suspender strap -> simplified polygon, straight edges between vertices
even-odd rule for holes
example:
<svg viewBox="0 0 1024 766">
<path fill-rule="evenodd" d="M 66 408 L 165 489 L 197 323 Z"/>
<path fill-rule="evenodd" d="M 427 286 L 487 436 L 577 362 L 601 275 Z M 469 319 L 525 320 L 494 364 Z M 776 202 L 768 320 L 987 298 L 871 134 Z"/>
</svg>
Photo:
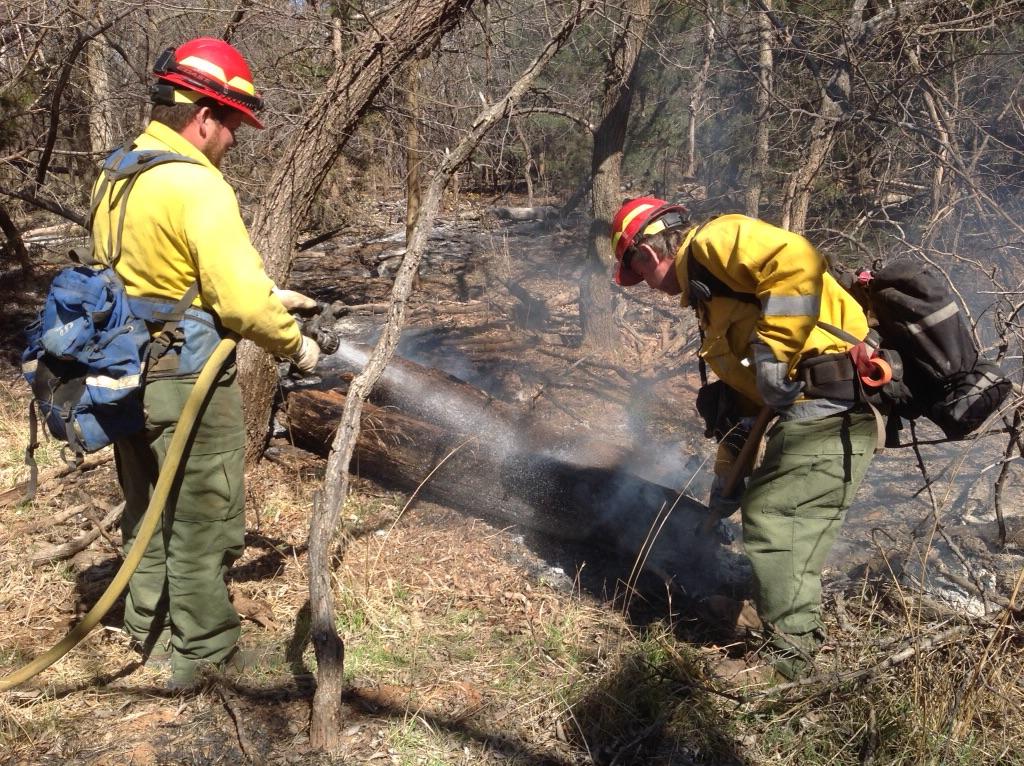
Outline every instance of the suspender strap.
<svg viewBox="0 0 1024 766">
<path fill-rule="evenodd" d="M 817 326 L 836 337 L 852 345 L 857 345 L 863 341 L 857 338 L 839 327 L 818 320 Z M 872 336 L 869 331 L 869 337 L 862 342 L 867 342 L 871 345 L 878 345 L 869 343 Z"/>
<path fill-rule="evenodd" d="M 111 209 L 116 203 L 120 207 L 116 229 L 113 226 L 108 234 L 107 249 L 107 264 L 113 268 L 119 260 L 128 199 L 131 191 L 137 179 L 143 172 L 159 165 L 171 162 L 184 162 L 194 164 L 200 164 L 197 160 L 182 154 L 161 150 L 133 150 L 134 142 L 128 142 L 109 157 L 103 165 L 101 181 L 91 202 L 89 222 L 90 228 L 93 220 L 112 185 L 121 180 L 128 179 L 126 184 L 111 201 Z"/>
<path fill-rule="evenodd" d="M 696 307 L 702 302 L 716 296 L 721 296 L 760 306 L 760 301 L 755 294 L 735 290 L 713 274 L 695 259 L 691 252 L 688 248 L 687 253 L 687 268 L 688 286 L 691 305 Z"/>
<path fill-rule="evenodd" d="M 151 365 L 159 361 L 175 343 L 182 343 L 185 339 L 179 327 L 185 313 L 199 293 L 199 285 L 197 280 L 174 305 L 169 312 L 156 314 L 154 318 L 164 323 L 162 330 L 152 338 L 147 351 L 147 360 L 146 371 L 150 369 Z"/>
<path fill-rule="evenodd" d="M 109 201 L 109 209 L 118 208 L 116 227 L 111 225 L 106 246 L 106 263 L 111 269 L 115 268 L 121 254 L 128 199 L 136 181 L 143 172 L 157 166 L 171 162 L 201 163 L 191 157 L 173 152 L 161 150 L 134 150 L 134 142 L 129 142 L 109 156 L 103 165 L 101 181 L 91 202 L 90 227 L 101 205 L 116 182 L 127 179 L 125 184 Z M 158 314 L 154 319 L 164 323 L 162 330 L 151 340 L 146 357 L 146 370 L 166 354 L 171 345 L 185 341 L 179 326 L 186 312 L 200 291 L 196 281 L 168 312 Z M 90 254 L 90 260 L 95 264 L 95 258 Z"/>
</svg>

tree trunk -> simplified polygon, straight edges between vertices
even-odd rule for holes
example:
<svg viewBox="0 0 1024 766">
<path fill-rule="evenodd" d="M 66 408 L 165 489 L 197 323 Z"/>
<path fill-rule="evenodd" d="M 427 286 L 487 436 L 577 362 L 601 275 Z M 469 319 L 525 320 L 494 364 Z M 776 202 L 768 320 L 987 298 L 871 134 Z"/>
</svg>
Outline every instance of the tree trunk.
<svg viewBox="0 0 1024 766">
<path fill-rule="evenodd" d="M 109 77 L 109 70 L 107 62 L 108 49 L 102 41 L 93 40 L 86 46 L 84 57 L 88 75 L 89 100 L 88 113 L 90 152 L 101 156 L 115 148 L 115 134 L 114 119 L 111 108 L 113 102 Z"/>
<path fill-rule="evenodd" d="M 514 121 L 514 128 L 522 146 L 524 151 L 524 169 L 523 173 L 524 179 L 527 189 L 527 207 L 531 208 L 534 207 L 534 191 L 532 177 L 532 170 L 535 164 L 529 142 L 525 133 L 519 121 Z"/>
<path fill-rule="evenodd" d="M 804 232 L 815 180 L 828 157 L 835 142 L 841 115 L 848 108 L 851 91 L 851 63 L 853 43 L 848 43 L 837 58 L 830 80 L 821 88 L 819 108 L 810 128 L 811 139 L 803 153 L 803 160 L 790 175 L 784 190 L 781 223 L 782 227 L 798 233 Z M 846 27 L 846 40 L 860 41 L 863 35 L 864 26 L 863 15 L 867 0 L 855 0 Z M 764 8 L 766 13 L 770 13 L 770 8 Z"/>
<path fill-rule="evenodd" d="M 715 43 L 715 24 L 713 19 L 709 18 L 704 26 L 702 64 L 694 83 L 688 104 L 687 152 L 684 170 L 684 176 L 688 178 L 695 178 L 697 174 L 696 141 L 696 127 L 699 110 L 703 102 L 704 93 L 709 76 Z"/>
<path fill-rule="evenodd" d="M 307 216 L 312 203 L 355 124 L 389 77 L 426 45 L 452 28 L 474 0 L 422 0 L 416 3 L 401 3 L 382 16 L 358 39 L 327 82 L 323 95 L 310 107 L 279 160 L 251 229 L 253 243 L 262 255 L 268 274 L 282 286 L 287 284 L 297 231 Z M 247 461 L 257 461 L 266 442 L 271 405 L 276 385 L 276 368 L 269 357 L 252 343 L 244 342 L 239 351 L 239 367 L 246 405 Z"/>
<path fill-rule="evenodd" d="M 588 252 L 588 267 L 581 278 L 580 293 L 580 313 L 583 349 L 595 353 L 616 355 L 619 345 L 613 310 L 613 295 L 610 282 L 611 266 L 614 260 L 609 237 L 611 221 L 621 202 L 621 161 L 637 72 L 637 64 L 651 16 L 651 0 L 631 0 L 625 4 L 607 59 L 600 121 L 595 130 L 591 171 L 592 178 L 593 222 L 589 233 Z"/>
<path fill-rule="evenodd" d="M 767 11 L 756 12 L 756 22 L 758 41 L 758 65 L 756 70 L 757 80 L 753 119 L 755 135 L 745 207 L 747 215 L 755 218 L 759 216 L 759 206 L 766 170 L 768 166 L 769 140 L 769 113 L 773 83 L 773 53 L 771 43 L 771 26 Z M 767 9 L 771 10 L 771 0 L 764 0 Z"/>
<path fill-rule="evenodd" d="M 422 194 L 422 172 L 423 154 L 420 144 L 419 122 L 420 118 L 419 95 L 420 72 L 422 59 L 417 59 L 408 66 L 406 81 L 407 85 L 406 98 L 407 119 L 406 124 L 406 190 L 407 202 L 406 225 L 406 246 L 409 243 L 420 207 Z"/>
<path fill-rule="evenodd" d="M 7 241 L 0 249 L 0 255 L 10 256 L 22 267 L 23 277 L 31 274 L 32 268 L 30 257 L 18 230 L 5 207 L 0 204 L 0 230 L 4 235 Z"/>
<path fill-rule="evenodd" d="M 310 729 L 310 742 L 313 747 L 337 751 L 343 730 L 341 694 L 344 680 L 344 646 L 335 628 L 333 592 L 331 586 L 331 555 L 343 504 L 348 492 L 348 469 L 360 431 L 360 420 L 365 400 L 394 353 L 404 323 L 408 300 L 423 252 L 446 187 L 453 173 L 468 160 L 488 131 L 506 115 L 532 84 L 541 70 L 561 47 L 579 22 L 594 10 L 594 0 L 580 5 L 506 95 L 479 115 L 468 134 L 446 155 L 434 174 L 426 194 L 405 254 L 396 274 L 388 316 L 379 340 L 363 370 L 352 382 L 328 461 L 324 489 L 314 504 L 309 541 L 311 631 L 317 660 L 317 688 L 314 698 Z M 392 39 L 384 50 L 392 50 L 395 44 Z"/>
</svg>

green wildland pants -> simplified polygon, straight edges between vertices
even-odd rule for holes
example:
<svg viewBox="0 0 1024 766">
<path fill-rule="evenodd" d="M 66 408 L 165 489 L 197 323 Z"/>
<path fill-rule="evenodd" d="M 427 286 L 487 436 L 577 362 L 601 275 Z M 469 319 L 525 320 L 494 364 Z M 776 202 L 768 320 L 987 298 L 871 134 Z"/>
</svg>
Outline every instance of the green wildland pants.
<svg viewBox="0 0 1024 766">
<path fill-rule="evenodd" d="M 761 618 L 783 633 L 799 636 L 823 631 L 820 613 L 821 573 L 827 556 L 840 529 L 845 514 L 869 466 L 876 443 L 876 424 L 874 414 L 856 410 L 827 417 L 779 422 L 769 432 L 764 460 L 752 475 L 742 501 L 744 547 L 753 567 L 757 607 Z"/>
<path fill-rule="evenodd" d="M 140 643 L 149 648 L 170 638 L 173 675 L 190 676 L 199 661 L 218 663 L 232 652 L 240 633 L 240 619 L 230 601 L 225 578 L 228 568 L 243 553 L 245 524 L 243 506 L 244 451 L 245 437 L 240 395 L 234 363 L 227 366 L 207 397 L 161 520 L 129 585 L 125 608 L 125 630 Z M 147 383 L 145 391 L 146 431 L 117 442 L 115 449 L 119 481 L 127 501 L 121 525 L 125 550 L 129 550 L 144 515 L 177 422 L 195 379 L 157 379 Z"/>
</svg>

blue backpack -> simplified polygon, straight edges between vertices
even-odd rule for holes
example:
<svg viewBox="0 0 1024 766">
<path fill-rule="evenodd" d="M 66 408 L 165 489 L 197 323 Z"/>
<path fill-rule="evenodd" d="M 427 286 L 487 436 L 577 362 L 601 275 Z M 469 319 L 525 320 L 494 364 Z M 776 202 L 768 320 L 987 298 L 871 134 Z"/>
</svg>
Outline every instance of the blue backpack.
<svg viewBox="0 0 1024 766">
<path fill-rule="evenodd" d="M 91 202 L 90 225 L 111 183 L 127 180 L 110 204 L 120 208 L 116 234 L 112 226 L 104 265 L 97 263 L 89 252 L 85 257 L 73 250 L 72 258 L 86 262 L 63 269 L 53 280 L 40 315 L 26 331 L 28 344 L 22 356 L 22 371 L 35 397 L 30 405 L 30 442 L 26 451 L 26 463 L 32 468 L 28 497 L 34 496 L 37 470 L 33 456 L 37 441 L 37 409 L 51 435 L 67 445 L 63 454 L 67 461 L 77 465 L 88 454 L 145 428 L 142 395 L 147 366 L 182 339 L 179 324 L 199 290 L 196 283 L 181 299 L 156 317 L 139 314 L 114 269 L 119 257 L 127 200 L 135 181 L 143 171 L 167 162 L 197 162 L 193 159 L 173 152 L 133 150 L 130 145 L 111 154 L 102 166 L 102 180 Z M 158 319 L 163 331 L 154 339 L 151 333 L 152 319 Z"/>
</svg>

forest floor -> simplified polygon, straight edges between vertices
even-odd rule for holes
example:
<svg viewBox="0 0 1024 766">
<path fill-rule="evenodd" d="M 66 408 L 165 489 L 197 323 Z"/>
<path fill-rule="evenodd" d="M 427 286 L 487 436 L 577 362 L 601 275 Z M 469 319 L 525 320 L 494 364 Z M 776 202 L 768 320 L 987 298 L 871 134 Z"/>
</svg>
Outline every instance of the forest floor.
<svg viewBox="0 0 1024 766">
<path fill-rule="evenodd" d="M 1008 540 L 1000 546 L 992 503 L 994 471 L 1006 439 L 995 435 L 955 449 L 921 448 L 934 480 L 930 499 L 909 449 L 879 457 L 855 504 L 826 572 L 825 618 L 831 632 L 816 675 L 798 686 L 776 681 L 751 646 L 713 629 L 657 579 L 638 591 L 588 574 L 585 551 L 533 546 L 517 527 L 501 523 L 500 509 L 442 508 L 358 476 L 344 510 L 345 540 L 334 573 L 338 629 L 346 642 L 346 719 L 342 752 L 331 757 L 311 750 L 307 735 L 316 664 L 309 641 L 306 542 L 314 492 L 322 485 L 325 460 L 276 440 L 274 454 L 247 474 L 247 548 L 228 580 L 243 622 L 242 645 L 257 661 L 240 675 L 214 679 L 197 695 L 177 696 L 165 691 L 166 669 L 141 665 L 120 627 L 120 605 L 65 659 L 0 699 L 0 763 L 5 764 L 582 764 L 1024 764 L 1024 652 L 1019 589 L 1024 556 L 1024 507 L 1018 463 L 1003 491 Z M 615 359 L 581 353 L 578 297 L 583 229 L 535 222 L 509 224 L 474 215 L 440 221 L 411 309 L 402 355 L 457 375 L 560 433 L 620 444 L 642 457 L 657 454 L 659 479 L 701 498 L 708 482 L 703 460 L 711 452 L 691 409 L 697 382 L 691 323 L 671 301 L 644 291 L 618 299 L 622 347 Z M 50 549 L 87 531 L 121 499 L 110 454 L 98 452 L 89 471 L 56 479 L 60 455 L 51 443 L 38 454 L 46 479 L 33 503 L 18 503 L 18 491 L 0 496 L 0 674 L 7 674 L 58 641 L 103 591 L 121 561 L 116 527 L 67 560 L 52 560 Z M 299 255 L 291 285 L 321 300 L 345 303 L 353 334 L 379 321 L 397 256 L 398 215 L 378 209 L 379 239 L 326 245 Z M 21 287 L 4 299 L 0 409 L 0 493 L 23 479 L 29 393 L 17 370 L 18 332 L 39 302 L 39 291 Z"/>
</svg>

